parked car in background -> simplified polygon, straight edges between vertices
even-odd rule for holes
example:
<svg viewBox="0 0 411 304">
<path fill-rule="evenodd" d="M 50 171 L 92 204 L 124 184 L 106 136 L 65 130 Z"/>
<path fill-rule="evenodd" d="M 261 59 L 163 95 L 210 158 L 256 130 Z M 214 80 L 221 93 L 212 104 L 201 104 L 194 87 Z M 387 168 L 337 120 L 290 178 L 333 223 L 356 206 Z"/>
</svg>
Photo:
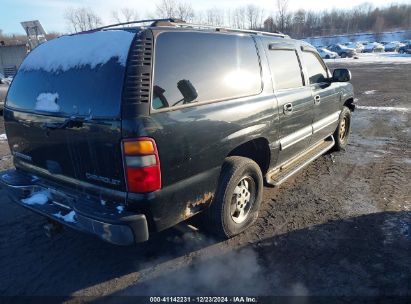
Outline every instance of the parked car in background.
<svg viewBox="0 0 411 304">
<path fill-rule="evenodd" d="M 352 48 L 349 48 L 341 44 L 334 44 L 336 45 L 332 45 L 327 48 L 330 51 L 337 53 L 340 57 L 344 58 L 348 57 L 350 58 L 356 56 L 357 54 L 356 50 Z"/>
<path fill-rule="evenodd" d="M 407 54 L 411 54 L 411 42 L 407 42 L 409 43 L 405 44 L 399 48 L 398 52 L 402 54 L 407 53 Z"/>
<path fill-rule="evenodd" d="M 350 132 L 351 113 L 355 108 L 351 73 L 346 69 L 338 68 L 331 72 L 312 45 L 278 34 L 217 28 L 195 29 L 189 23 L 167 22 L 162 19 L 147 27 L 112 28 L 62 37 L 45 43 L 27 56 L 11 84 L 5 107 L 5 129 L 16 168 L 0 174 L 0 182 L 14 202 L 59 223 L 97 236 L 113 244 L 128 245 L 148 240 L 151 233 L 163 231 L 202 212 L 204 227 L 227 239 L 249 228 L 258 217 L 265 182 L 276 187 L 330 149 L 345 150 Z M 62 54 L 69 46 L 72 60 L 68 63 Z M 106 45 L 105 56 L 95 57 L 102 45 Z M 17 219 L 14 225 L 23 225 Z"/>
<path fill-rule="evenodd" d="M 399 48 L 402 46 L 404 46 L 404 44 L 403 44 L 398 41 L 394 41 L 384 44 L 385 51 L 388 52 L 398 52 Z"/>
<path fill-rule="evenodd" d="M 373 42 L 365 45 L 364 48 L 363 52 L 366 53 L 383 52 L 385 51 L 385 47 L 381 44 L 377 42 Z"/>
<path fill-rule="evenodd" d="M 4 113 L 3 112 L 4 104 L 7 93 L 9 87 L 9 83 L 7 79 L 0 72 L 0 114 Z"/>
<path fill-rule="evenodd" d="M 317 48 L 317 50 L 320 55 L 323 59 L 334 59 L 339 57 L 337 53 L 326 49 L 327 48 Z"/>
<path fill-rule="evenodd" d="M 349 42 L 344 45 L 348 48 L 350 48 L 355 49 L 357 53 L 362 53 L 364 49 L 364 45 L 358 42 Z"/>
</svg>

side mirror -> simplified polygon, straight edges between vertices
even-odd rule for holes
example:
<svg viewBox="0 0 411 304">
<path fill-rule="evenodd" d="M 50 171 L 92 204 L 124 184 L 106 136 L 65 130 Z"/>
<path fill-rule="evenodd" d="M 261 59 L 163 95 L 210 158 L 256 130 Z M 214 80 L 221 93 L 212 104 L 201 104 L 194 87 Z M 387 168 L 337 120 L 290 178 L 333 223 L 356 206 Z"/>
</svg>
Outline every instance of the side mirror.
<svg viewBox="0 0 411 304">
<path fill-rule="evenodd" d="M 347 69 L 336 69 L 333 71 L 333 75 L 332 80 L 334 82 L 347 82 L 351 80 L 351 72 Z"/>
<path fill-rule="evenodd" d="M 196 89 L 189 80 L 187 80 L 183 79 L 178 82 L 177 85 L 178 90 L 180 91 L 184 98 L 183 100 L 183 104 L 189 103 L 197 99 L 198 98 L 198 94 Z"/>
</svg>

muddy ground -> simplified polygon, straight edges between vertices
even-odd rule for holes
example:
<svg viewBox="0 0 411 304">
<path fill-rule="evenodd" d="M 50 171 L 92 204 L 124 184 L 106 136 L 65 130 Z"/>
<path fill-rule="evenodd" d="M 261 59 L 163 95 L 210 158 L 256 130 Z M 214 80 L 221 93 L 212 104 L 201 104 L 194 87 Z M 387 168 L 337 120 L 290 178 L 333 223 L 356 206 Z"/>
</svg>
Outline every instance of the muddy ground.
<svg viewBox="0 0 411 304">
<path fill-rule="evenodd" d="M 200 231 L 194 233 L 185 224 L 156 235 L 149 242 L 126 248 L 113 246 L 92 237 L 69 230 L 50 241 L 42 231 L 43 218 L 12 203 L 0 192 L 0 295 L 59 295 L 68 300 L 76 296 L 131 295 L 301 295 L 362 296 L 411 295 L 411 118 L 411 61 L 410 64 L 357 64 L 349 66 L 352 72 L 358 106 L 384 107 L 379 109 L 359 109 L 353 115 L 351 142 L 346 153 L 332 153 L 321 157 L 303 171 L 277 189 L 266 188 L 260 218 L 251 230 L 228 241 L 218 240 Z M 12 166 L 6 141 L 0 144 L 0 169 Z M 399 111 L 385 107 L 408 108 Z"/>
</svg>

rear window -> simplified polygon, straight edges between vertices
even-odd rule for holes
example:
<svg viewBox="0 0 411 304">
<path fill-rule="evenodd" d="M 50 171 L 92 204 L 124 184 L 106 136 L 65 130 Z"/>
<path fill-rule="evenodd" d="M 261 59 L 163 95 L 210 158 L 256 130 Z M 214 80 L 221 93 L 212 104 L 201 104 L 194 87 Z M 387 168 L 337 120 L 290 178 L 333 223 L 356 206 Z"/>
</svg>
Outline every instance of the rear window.
<svg viewBox="0 0 411 304">
<path fill-rule="evenodd" d="M 120 115 L 120 109 L 126 62 L 131 43 L 136 34 L 125 31 L 101 31 L 94 33 L 64 36 L 41 45 L 30 53 L 24 61 L 15 77 L 7 98 L 7 106 L 14 109 L 32 112 L 36 112 L 58 116 L 81 115 L 96 117 L 111 117 Z"/>
<path fill-rule="evenodd" d="M 242 97 L 259 94 L 262 88 L 261 79 L 261 72 L 256 47 L 253 39 L 249 36 L 185 32 L 167 32 L 159 35 L 156 42 L 153 97 L 152 108 L 159 109 L 173 107 L 186 104 L 220 100 Z"/>
</svg>

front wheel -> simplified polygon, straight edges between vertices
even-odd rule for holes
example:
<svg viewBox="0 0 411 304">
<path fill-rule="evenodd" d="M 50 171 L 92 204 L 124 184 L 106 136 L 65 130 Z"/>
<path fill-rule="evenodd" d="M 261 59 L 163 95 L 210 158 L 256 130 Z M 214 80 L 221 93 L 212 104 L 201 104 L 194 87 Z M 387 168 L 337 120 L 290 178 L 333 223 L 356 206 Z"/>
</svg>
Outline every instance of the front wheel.
<svg viewBox="0 0 411 304">
<path fill-rule="evenodd" d="M 347 57 L 346 53 L 342 53 L 341 56 L 341 58 L 346 58 Z"/>
<path fill-rule="evenodd" d="M 340 114 L 339 121 L 336 131 L 334 133 L 335 144 L 334 149 L 336 151 L 345 151 L 348 144 L 348 140 L 351 128 L 351 112 L 349 108 L 345 106 L 344 106 Z"/>
<path fill-rule="evenodd" d="M 223 165 L 218 187 L 214 200 L 209 209 L 205 211 L 203 221 L 205 228 L 221 237 L 228 238 L 232 237 L 242 232 L 254 223 L 258 216 L 258 213 L 262 198 L 263 184 L 263 179 L 261 171 L 258 165 L 253 160 L 243 157 L 234 156 L 226 158 Z"/>
</svg>

